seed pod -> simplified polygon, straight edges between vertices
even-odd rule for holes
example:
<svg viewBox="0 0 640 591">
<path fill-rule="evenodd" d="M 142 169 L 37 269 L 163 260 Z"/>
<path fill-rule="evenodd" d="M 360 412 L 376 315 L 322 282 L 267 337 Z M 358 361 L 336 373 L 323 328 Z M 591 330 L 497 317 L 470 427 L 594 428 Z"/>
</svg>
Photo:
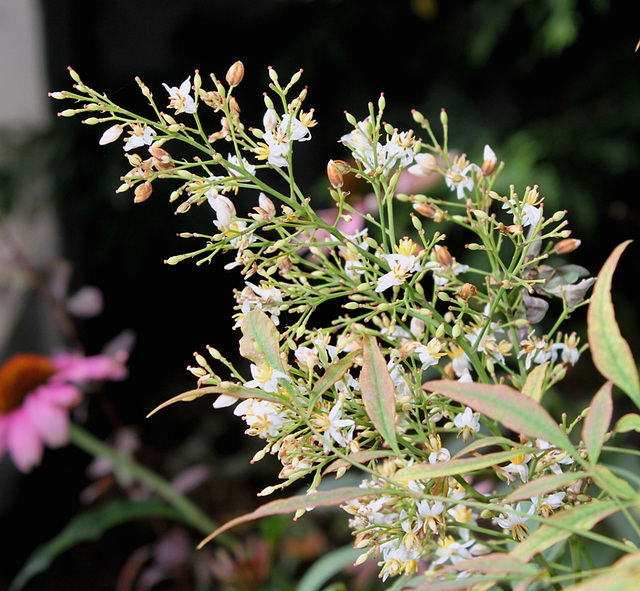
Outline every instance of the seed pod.
<svg viewBox="0 0 640 591">
<path fill-rule="evenodd" d="M 237 61 L 228 69 L 226 76 L 226 80 L 229 86 L 233 87 L 239 85 L 242 80 L 244 76 L 244 67 L 242 61 Z"/>
</svg>

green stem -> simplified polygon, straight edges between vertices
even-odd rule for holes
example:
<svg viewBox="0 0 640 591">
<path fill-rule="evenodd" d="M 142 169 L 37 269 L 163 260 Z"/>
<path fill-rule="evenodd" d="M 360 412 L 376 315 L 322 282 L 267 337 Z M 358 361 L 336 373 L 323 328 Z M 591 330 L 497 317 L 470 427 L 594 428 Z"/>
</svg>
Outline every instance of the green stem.
<svg viewBox="0 0 640 591">
<path fill-rule="evenodd" d="M 132 458 L 119 454 L 112 448 L 78 425 L 71 422 L 70 429 L 70 441 L 78 447 L 91 455 L 105 458 L 115 466 L 129 472 L 136 480 L 149 486 L 161 497 L 180 513 L 185 521 L 206 536 L 219 527 L 208 516 L 189 499 L 174 489 L 170 483 L 156 473 L 142 465 Z"/>
</svg>

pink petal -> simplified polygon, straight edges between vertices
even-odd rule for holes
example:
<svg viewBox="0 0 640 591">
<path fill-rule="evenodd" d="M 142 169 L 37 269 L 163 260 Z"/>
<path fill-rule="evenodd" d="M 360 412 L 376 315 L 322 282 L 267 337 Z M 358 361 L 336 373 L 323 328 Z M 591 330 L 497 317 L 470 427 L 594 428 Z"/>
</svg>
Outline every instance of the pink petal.
<svg viewBox="0 0 640 591">
<path fill-rule="evenodd" d="M 51 404 L 55 404 L 61 407 L 69 408 L 74 406 L 82 400 L 82 394 L 77 387 L 71 384 L 47 384 L 36 389 L 32 394 L 32 396 Z"/>
<path fill-rule="evenodd" d="M 50 447 L 59 447 L 68 443 L 69 431 L 69 418 L 67 410 L 60 406 L 44 399 L 31 396 L 24 400 L 23 407 L 26 415 L 42 441 Z"/>
<path fill-rule="evenodd" d="M 25 473 L 30 471 L 34 467 L 40 463 L 43 453 L 43 446 L 38 434 L 26 413 L 23 406 L 12 413 L 10 420 L 7 424 L 7 444 L 9 451 L 14 463 L 18 469 Z"/>
<path fill-rule="evenodd" d="M 127 375 L 127 368 L 117 361 L 109 357 L 102 355 L 98 355 L 87 357 L 81 357 L 69 355 L 60 355 L 54 359 L 54 363 L 59 372 L 51 378 L 51 382 L 72 381 L 70 382 L 80 383 L 92 380 L 123 380 Z"/>
</svg>

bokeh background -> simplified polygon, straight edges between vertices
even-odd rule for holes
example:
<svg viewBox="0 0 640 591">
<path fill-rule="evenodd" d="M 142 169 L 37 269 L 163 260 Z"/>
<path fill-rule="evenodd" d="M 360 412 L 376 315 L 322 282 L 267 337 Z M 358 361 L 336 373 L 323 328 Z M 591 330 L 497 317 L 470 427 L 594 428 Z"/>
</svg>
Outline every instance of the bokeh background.
<svg viewBox="0 0 640 591">
<path fill-rule="evenodd" d="M 211 217 L 201 210 L 179 217 L 158 185 L 151 199 L 140 205 L 114 192 L 128 167 L 118 147 L 98 145 L 100 130 L 54 115 L 62 105 L 47 98 L 46 92 L 71 88 L 66 66 L 72 66 L 88 85 L 135 111 L 145 106 L 133 77 L 139 76 L 159 95 L 162 82 L 176 86 L 196 69 L 222 77 L 233 61 L 242 60 L 247 74 L 236 95 L 246 118 L 259 125 L 270 65 L 284 78 L 301 68 L 318 123 L 298 178 L 311 194 L 323 185 L 326 160 L 342 156 L 336 140 L 348 130 L 343 111 L 364 118 L 368 102 L 385 93 L 388 121 L 401 129 L 414 127 L 410 112 L 414 107 L 436 123 L 442 108 L 448 112 L 452 147 L 479 161 L 486 142 L 507 165 L 501 179 L 519 189 L 537 183 L 549 210 L 566 209 L 575 236 L 583 241 L 570 260 L 596 273 L 615 245 L 640 235 L 640 53 L 636 52 L 640 28 L 633 2 L 604 0 L 309 0 L 93 0 L 0 0 L 1 83 L 0 90 L 0 203 L 2 218 L 0 249 L 0 362 L 16 351 L 50 352 L 75 340 L 91 355 L 124 331 L 135 336 L 129 379 L 92 396 L 83 410 L 86 427 L 102 438 L 124 425 L 136 428 L 144 461 L 169 477 L 198 464 L 214 475 L 195 490 L 196 500 L 219 522 L 256 507 L 256 493 L 274 478 L 275 463 L 247 464 L 258 445 L 242 436 L 241 421 L 211 411 L 208 401 L 176 406 L 145 420 L 147 412 L 165 399 L 194 386 L 186 367 L 210 343 L 233 358 L 236 346 L 231 317 L 232 289 L 239 279 L 216 264 L 165 266 L 163 260 L 188 248 L 176 233 L 209 228 Z M 6 457 L 0 464 L 0 531 L 9 547 L 0 558 L 0 589 L 6 586 L 35 547 L 51 538 L 82 508 L 81 493 L 91 482 L 86 472 L 89 458 L 74 447 L 48 452 L 42 465 L 26 477 L 16 472 Z M 155 540 L 167 524 L 129 523 L 63 554 L 27 589 L 106 589 L 124 588 L 122 569 L 137 549 Z M 348 544 L 348 534 L 322 515 L 295 530 L 277 519 L 260 533 L 273 544 L 272 567 L 283 573 L 279 590 L 337 540 Z M 105 309 L 92 318 L 76 319 L 74 338 L 62 331 L 25 270 L 26 266 L 62 297 L 88 285 L 101 290 Z M 635 352 L 640 351 L 637 312 L 638 245 L 632 244 L 623 257 L 614 282 L 614 299 L 622 330 Z M 599 382 L 585 355 L 581 368 L 572 371 L 562 393 L 571 399 L 594 392 Z M 172 590 L 184 576 L 154 588 Z M 374 589 L 353 579 L 352 589 Z M 585 330 L 581 312 L 575 330 Z"/>
</svg>

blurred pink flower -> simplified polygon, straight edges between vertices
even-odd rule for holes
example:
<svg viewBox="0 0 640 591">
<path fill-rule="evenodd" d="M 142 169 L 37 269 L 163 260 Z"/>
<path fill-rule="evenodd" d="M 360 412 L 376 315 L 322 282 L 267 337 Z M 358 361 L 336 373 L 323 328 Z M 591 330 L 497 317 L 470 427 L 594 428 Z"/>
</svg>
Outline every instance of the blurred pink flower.
<svg viewBox="0 0 640 591">
<path fill-rule="evenodd" d="M 44 446 L 52 448 L 61 447 L 69 442 L 69 411 L 82 400 L 82 388 L 93 380 L 122 380 L 127 376 L 126 355 L 110 357 L 103 355 L 85 357 L 68 354 L 59 355 L 52 358 L 34 354 L 16 354 L 0 366 L 0 457 L 8 452 L 17 468 L 23 472 L 28 472 L 41 462 Z"/>
</svg>

